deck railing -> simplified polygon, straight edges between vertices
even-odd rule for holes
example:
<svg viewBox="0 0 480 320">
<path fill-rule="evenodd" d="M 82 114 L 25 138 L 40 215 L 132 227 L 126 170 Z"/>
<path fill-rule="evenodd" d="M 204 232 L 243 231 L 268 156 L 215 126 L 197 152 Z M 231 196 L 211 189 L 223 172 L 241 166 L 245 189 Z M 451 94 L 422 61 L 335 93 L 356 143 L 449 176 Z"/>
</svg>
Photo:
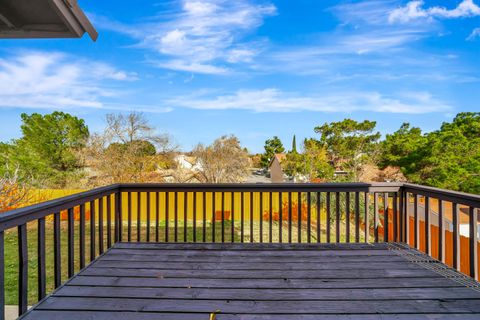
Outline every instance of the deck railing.
<svg viewBox="0 0 480 320">
<path fill-rule="evenodd" d="M 473 277 L 478 280 L 477 227 L 480 196 L 403 183 L 328 183 L 324 184 L 116 184 L 4 213 L 0 218 L 0 319 L 3 319 L 6 294 L 12 291 L 5 287 L 5 237 L 11 238 L 15 231 L 18 248 L 18 297 L 19 315 L 25 313 L 29 304 L 42 300 L 47 294 L 84 267 L 116 242 L 263 242 L 274 243 L 404 242 Z M 29 263 L 36 266 L 36 298 L 29 298 Z M 28 247 L 33 238 L 36 253 L 33 261 Z M 468 236 L 462 235 L 465 220 L 467 224 Z M 51 256 L 45 252 L 53 252 Z"/>
</svg>

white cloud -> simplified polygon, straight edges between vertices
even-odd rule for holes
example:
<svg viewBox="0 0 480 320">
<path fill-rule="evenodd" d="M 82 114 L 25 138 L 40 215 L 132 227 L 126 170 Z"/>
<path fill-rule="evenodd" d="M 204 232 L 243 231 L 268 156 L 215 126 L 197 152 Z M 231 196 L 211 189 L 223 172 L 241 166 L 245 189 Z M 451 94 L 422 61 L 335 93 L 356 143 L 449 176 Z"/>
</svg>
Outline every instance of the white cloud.
<svg viewBox="0 0 480 320">
<path fill-rule="evenodd" d="M 362 111 L 417 114 L 435 112 L 444 112 L 452 109 L 449 105 L 437 99 L 428 93 L 420 92 L 408 92 L 397 97 L 393 97 L 376 92 L 340 92 L 311 96 L 303 96 L 292 93 L 288 93 L 272 88 L 261 90 L 241 90 L 231 95 L 225 95 L 212 98 L 201 98 L 197 97 L 173 99 L 168 102 L 174 107 L 182 107 L 198 109 L 205 109 L 224 110 L 233 109 L 248 110 L 256 112 L 287 112 L 304 111 L 327 112 L 347 112 Z"/>
<path fill-rule="evenodd" d="M 418 0 L 414 1 L 411 1 L 404 6 L 392 10 L 389 15 L 389 22 L 393 23 L 397 22 L 401 23 L 405 23 L 422 18 L 430 19 L 437 18 L 453 18 L 472 17 L 480 15 L 480 7 L 473 2 L 473 0 L 464 0 L 453 9 L 448 9 L 444 7 L 435 6 L 430 8 L 424 9 L 423 6 L 425 1 Z"/>
<path fill-rule="evenodd" d="M 158 19 L 154 22 L 130 26 L 133 31 L 117 22 L 111 22 L 103 18 L 95 18 L 101 28 L 105 28 L 124 33 L 140 41 L 140 46 L 155 50 L 161 55 L 157 66 L 174 70 L 211 74 L 222 74 L 230 71 L 228 64 L 248 63 L 258 52 L 259 41 L 250 42 L 244 39 L 246 34 L 250 33 L 263 24 L 264 18 L 275 14 L 277 9 L 271 4 L 255 4 L 248 0 L 229 1 L 225 0 L 182 0 L 179 12 L 168 15 L 166 19 Z"/>
<path fill-rule="evenodd" d="M 475 28 L 467 38 L 466 40 L 471 41 L 475 40 L 476 38 L 480 38 L 480 28 Z"/>
<path fill-rule="evenodd" d="M 0 107 L 44 108 L 55 109 L 60 109 L 77 107 L 96 108 L 109 108 L 106 104 L 101 101 L 105 98 L 111 98 L 118 93 L 105 84 L 109 82 L 136 80 L 136 75 L 119 70 L 108 64 L 100 62 L 85 61 L 62 53 L 40 52 L 24 52 L 12 57 L 0 59 Z"/>
</svg>

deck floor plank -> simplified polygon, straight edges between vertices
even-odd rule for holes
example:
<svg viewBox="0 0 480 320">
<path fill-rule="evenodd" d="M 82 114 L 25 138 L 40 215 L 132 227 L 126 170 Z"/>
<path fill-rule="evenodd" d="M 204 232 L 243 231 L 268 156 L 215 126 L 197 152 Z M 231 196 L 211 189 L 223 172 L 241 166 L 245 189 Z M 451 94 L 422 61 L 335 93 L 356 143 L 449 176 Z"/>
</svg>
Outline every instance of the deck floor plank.
<svg viewBox="0 0 480 320">
<path fill-rule="evenodd" d="M 400 250 L 388 244 L 168 244 L 152 243 L 119 243 L 27 313 L 23 318 L 29 320 L 57 319 L 142 320 L 185 320 L 208 319 L 211 313 L 220 310 L 216 320 L 249 320 L 378 319 L 480 319 L 480 289 L 465 286 L 461 276 L 440 263 L 413 249 L 405 248 Z M 448 270 L 448 277 L 435 270 Z M 415 261 L 404 258 L 415 255 Z"/>
</svg>

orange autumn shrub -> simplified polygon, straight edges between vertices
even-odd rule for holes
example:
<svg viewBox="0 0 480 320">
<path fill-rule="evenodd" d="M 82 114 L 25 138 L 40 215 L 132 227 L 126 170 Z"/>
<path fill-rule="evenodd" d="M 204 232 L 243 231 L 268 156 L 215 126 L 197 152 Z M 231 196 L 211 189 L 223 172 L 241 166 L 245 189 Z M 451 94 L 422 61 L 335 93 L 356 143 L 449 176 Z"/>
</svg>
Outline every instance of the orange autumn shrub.
<svg viewBox="0 0 480 320">
<path fill-rule="evenodd" d="M 306 221 L 308 217 L 309 208 L 307 204 L 303 203 L 300 204 L 300 209 L 297 202 L 292 202 L 291 207 L 291 221 L 299 221 L 299 208 L 300 210 L 300 217 L 302 221 Z M 281 211 L 282 215 L 282 222 L 289 221 L 289 207 L 288 202 L 283 202 Z M 272 221 L 280 221 L 280 212 L 272 212 Z M 269 221 L 270 217 L 270 213 L 268 210 L 263 212 L 263 221 Z"/>
</svg>

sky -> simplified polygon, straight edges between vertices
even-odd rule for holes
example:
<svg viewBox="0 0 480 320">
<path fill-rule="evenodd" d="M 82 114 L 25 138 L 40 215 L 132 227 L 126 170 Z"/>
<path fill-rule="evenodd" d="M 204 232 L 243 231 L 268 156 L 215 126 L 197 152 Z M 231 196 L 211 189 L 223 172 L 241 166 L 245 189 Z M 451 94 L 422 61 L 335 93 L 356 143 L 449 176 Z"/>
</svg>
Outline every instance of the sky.
<svg viewBox="0 0 480 320">
<path fill-rule="evenodd" d="M 80 5 L 99 32 L 99 39 L 93 43 L 86 34 L 82 39 L 0 40 L 0 142 L 20 137 L 20 113 L 49 113 L 55 110 L 68 112 L 84 119 L 92 132 L 103 131 L 107 113 L 127 113 L 133 110 L 142 111 L 159 133 L 169 133 L 185 152 L 199 143 L 210 143 L 220 135 L 233 134 L 252 152 L 261 152 L 266 139 L 276 135 L 289 147 L 294 133 L 299 141 L 306 137 L 315 137 L 314 126 L 347 118 L 377 120 L 377 129 L 384 135 L 396 131 L 404 121 L 427 131 L 436 130 L 444 121 L 451 121 L 457 112 L 480 111 L 480 0 L 416 1 L 388 0 L 339 1 L 321 0 L 176 0 L 96 1 L 78 0 Z"/>
</svg>

